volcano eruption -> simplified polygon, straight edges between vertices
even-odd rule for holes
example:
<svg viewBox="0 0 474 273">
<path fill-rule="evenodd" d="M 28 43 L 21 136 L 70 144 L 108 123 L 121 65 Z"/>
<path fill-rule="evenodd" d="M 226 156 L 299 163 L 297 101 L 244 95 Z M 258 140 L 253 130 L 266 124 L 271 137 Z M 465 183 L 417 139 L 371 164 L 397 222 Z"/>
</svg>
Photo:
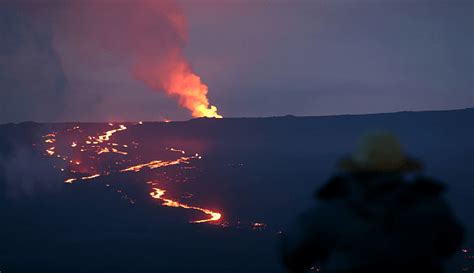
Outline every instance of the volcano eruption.
<svg viewBox="0 0 474 273">
<path fill-rule="evenodd" d="M 471 184 L 464 182 L 472 180 L 473 126 L 457 126 L 469 123 L 474 116 L 474 109 L 456 111 L 385 114 L 379 115 L 324 117 L 310 117 L 196 119 L 184 122 L 70 123 L 39 124 L 35 123 L 9 124 L 0 126 L 1 139 L 0 144 L 0 206 L 3 210 L 3 227 L 6 234 L 21 234 L 21 240 L 16 236 L 4 237 L 2 246 L 10 250 L 0 257 L 1 265 L 24 272 L 41 271 L 60 272 L 79 259 L 92 262 L 86 264 L 87 271 L 114 271 L 117 263 L 124 267 L 117 272 L 148 272 L 158 268 L 168 271 L 193 272 L 222 272 L 222 267 L 233 266 L 231 272 L 282 272 L 274 253 L 274 242 L 285 230 L 283 225 L 294 217 L 295 211 L 311 205 L 314 189 L 322 185 L 338 158 L 352 146 L 355 138 L 363 132 L 383 125 L 398 133 L 413 152 L 424 159 L 429 171 L 449 182 L 450 192 L 448 196 L 463 221 L 469 221 L 472 210 L 470 199 Z M 469 265 L 470 250 L 467 246 L 452 266 L 453 270 Z M 49 255 L 62 258 L 52 265 L 47 262 Z M 35 250 L 35 255 L 24 255 L 25 249 Z M 419 135 L 430 136 L 420 141 Z M 445 131 L 457 132 L 453 136 Z"/>
<path fill-rule="evenodd" d="M 108 58 L 126 65 L 130 77 L 137 80 L 155 92 L 164 92 L 169 96 L 177 100 L 178 104 L 189 111 L 193 117 L 222 118 L 216 107 L 209 102 L 208 93 L 208 87 L 193 70 L 183 51 L 188 42 L 187 22 L 182 10 L 175 2 L 170 0 L 150 1 L 145 0 L 135 1 L 116 1 L 112 2 L 99 0 L 63 1 L 50 0 L 35 4 L 27 4 L 20 1 L 17 5 L 23 8 L 23 12 L 42 22 L 47 21 L 51 26 L 53 33 L 52 39 L 68 81 L 76 81 L 77 74 L 85 74 L 78 67 L 85 66 L 91 69 L 96 69 Z M 98 74 L 92 74 L 86 81 L 95 81 Z"/>
<path fill-rule="evenodd" d="M 307 241 L 324 257 L 337 259 L 380 253 L 367 239 L 375 234 L 374 246 L 390 250 L 384 259 L 362 258 L 363 263 L 385 261 L 374 266 L 381 271 L 405 258 L 425 262 L 442 245 L 453 231 L 437 233 L 433 240 L 404 234 L 428 234 L 434 223 L 427 220 L 427 226 L 397 220 L 419 200 L 437 194 L 450 204 L 469 235 L 463 246 L 452 244 L 453 258 L 446 266 L 450 273 L 474 271 L 473 238 L 474 125 L 472 85 L 471 39 L 472 4 L 465 1 L 372 1 L 363 4 L 346 1 L 87 0 L 0 0 L 0 273 L 129 272 L 211 273 L 286 272 L 282 239 L 291 234 L 291 222 L 311 222 L 315 227 L 331 223 L 331 232 L 340 227 L 349 236 L 331 235 L 325 231 Z M 338 164 L 353 151 L 357 139 L 368 132 L 382 130 L 396 134 L 408 155 L 420 160 L 428 177 L 441 181 L 436 187 L 417 187 L 415 177 L 425 173 L 402 174 L 387 180 L 386 187 L 376 179 L 373 191 L 359 191 L 346 182 L 347 171 Z M 298 218 L 299 213 L 322 203 L 341 204 L 344 210 L 325 213 L 325 218 Z M 378 231 L 395 236 L 394 245 L 420 240 L 419 248 L 397 252 Z M 319 239 L 333 241 L 334 247 L 353 251 L 350 255 L 333 255 Z M 324 259 L 303 267 L 310 272 L 326 272 Z M 391 198 L 388 211 L 380 207 L 385 196 Z M 367 200 L 374 203 L 366 210 L 359 201 Z M 397 112 L 407 110 L 458 109 L 437 111 Z M 342 218 L 348 208 L 353 219 Z M 372 177 L 361 170 L 360 179 Z M 310 251 L 304 247 L 295 257 Z M 354 189 L 359 195 L 347 199 Z M 311 233 L 316 228 L 300 228 Z"/>
</svg>

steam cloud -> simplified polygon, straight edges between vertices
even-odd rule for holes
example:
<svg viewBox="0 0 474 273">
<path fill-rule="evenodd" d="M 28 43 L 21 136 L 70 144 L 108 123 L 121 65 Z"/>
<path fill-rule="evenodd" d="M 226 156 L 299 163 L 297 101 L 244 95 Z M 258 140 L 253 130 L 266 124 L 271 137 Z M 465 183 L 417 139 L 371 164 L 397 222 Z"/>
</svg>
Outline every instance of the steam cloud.
<svg viewBox="0 0 474 273">
<path fill-rule="evenodd" d="M 88 51 L 105 51 L 130 63 L 130 70 L 134 77 L 157 91 L 164 91 L 171 96 L 177 98 L 180 105 L 190 110 L 194 117 L 221 117 L 217 112 L 217 108 L 209 103 L 207 96 L 208 88 L 192 70 L 183 53 L 183 49 L 186 44 L 187 36 L 186 21 L 182 12 L 173 2 L 167 0 L 153 1 L 149 0 L 131 1 L 116 1 L 85 0 L 81 1 L 58 2 L 59 8 L 58 19 L 55 28 L 56 41 L 72 41 L 80 44 L 80 49 Z"/>
<path fill-rule="evenodd" d="M 57 171 L 50 166 L 49 163 L 44 160 L 41 154 L 32 151 L 31 147 L 23 143 L 12 143 L 10 146 L 12 152 L 8 155 L 0 153 L 0 188 L 1 188 L 0 195 L 4 195 L 8 199 L 17 199 L 25 197 L 28 197 L 41 192 L 54 192 L 60 190 L 61 184 L 56 183 L 54 178 L 58 176 Z"/>
</svg>

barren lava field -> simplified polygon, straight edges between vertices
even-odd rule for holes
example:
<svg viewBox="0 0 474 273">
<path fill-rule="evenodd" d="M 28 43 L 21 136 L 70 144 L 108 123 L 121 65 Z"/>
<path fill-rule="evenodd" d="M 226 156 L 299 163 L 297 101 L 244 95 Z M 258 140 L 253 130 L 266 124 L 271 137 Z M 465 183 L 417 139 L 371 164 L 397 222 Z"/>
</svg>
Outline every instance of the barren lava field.
<svg viewBox="0 0 474 273">
<path fill-rule="evenodd" d="M 427 174 L 445 181 L 449 188 L 448 199 L 470 234 L 474 231 L 474 204 L 472 200 L 474 177 L 474 109 L 453 111 L 431 112 L 411 112 L 357 116 L 201 119 L 180 122 L 66 123 L 46 124 L 32 123 L 0 125 L 0 207 L 2 214 L 2 228 L 0 254 L 0 271 L 5 272 L 281 272 L 276 250 L 277 238 L 298 213 L 313 203 L 312 194 L 336 169 L 337 159 L 351 150 L 359 135 L 370 130 L 389 129 L 399 135 L 406 149 L 412 154 L 424 160 Z M 471 236 L 464 249 L 450 264 L 452 270 L 472 269 L 472 258 L 469 246 L 473 246 Z"/>
</svg>

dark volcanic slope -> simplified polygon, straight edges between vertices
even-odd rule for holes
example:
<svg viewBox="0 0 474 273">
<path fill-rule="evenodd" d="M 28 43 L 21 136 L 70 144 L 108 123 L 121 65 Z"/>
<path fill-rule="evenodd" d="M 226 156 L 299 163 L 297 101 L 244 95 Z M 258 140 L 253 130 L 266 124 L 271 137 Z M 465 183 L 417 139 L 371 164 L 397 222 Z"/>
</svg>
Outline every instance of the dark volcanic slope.
<svg viewBox="0 0 474 273">
<path fill-rule="evenodd" d="M 70 175 L 53 168 L 55 161 L 44 155 L 42 136 L 51 132 L 65 132 L 77 125 L 88 135 L 96 135 L 110 129 L 107 124 L 95 123 L 42 124 L 32 123 L 0 125 L 0 208 L 2 215 L 0 258 L 0 270 L 6 272 L 275 272 L 281 271 L 275 253 L 276 233 L 301 210 L 312 204 L 312 192 L 336 169 L 337 159 L 351 150 L 360 134 L 374 130 L 391 130 L 399 136 L 407 151 L 425 162 L 425 172 L 446 182 L 449 188 L 448 197 L 458 215 L 466 226 L 469 233 L 474 234 L 474 109 L 452 111 L 414 112 L 352 116 L 314 117 L 301 117 L 198 119 L 185 122 L 159 123 L 125 123 L 128 129 L 114 134 L 110 140 L 119 144 L 135 142 L 139 144 L 135 149 L 128 148 L 128 156 L 113 154 L 101 155 L 97 168 L 112 170 L 119 158 L 130 160 L 119 164 L 136 164 L 158 159 L 170 160 L 175 156 L 164 148 L 172 147 L 203 155 L 202 160 L 193 160 L 188 166 L 190 170 L 175 166 L 135 173 L 115 173 L 86 182 L 67 184 L 62 183 Z M 150 179 L 159 180 L 171 193 L 182 201 L 221 211 L 231 226 L 227 228 L 207 224 L 193 225 L 186 222 L 201 217 L 198 213 L 182 209 L 163 207 L 148 195 L 150 188 L 145 182 Z M 252 230 L 251 224 L 255 222 L 262 222 L 268 225 L 264 230 Z M 451 266 L 454 272 L 464 262 L 460 254 Z M 137 202 L 131 205 L 116 189 L 124 191 Z M 178 197 L 185 193 L 193 193 L 189 199 Z M 74 135 L 68 135 L 66 141 L 73 141 Z M 474 246 L 471 239 L 467 246 Z"/>
</svg>

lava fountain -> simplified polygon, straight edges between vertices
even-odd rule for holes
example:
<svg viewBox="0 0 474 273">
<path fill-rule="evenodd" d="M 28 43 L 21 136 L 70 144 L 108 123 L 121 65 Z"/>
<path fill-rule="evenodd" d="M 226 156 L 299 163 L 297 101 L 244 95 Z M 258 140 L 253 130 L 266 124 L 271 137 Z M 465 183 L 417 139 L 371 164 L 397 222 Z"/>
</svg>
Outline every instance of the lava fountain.
<svg viewBox="0 0 474 273">
<path fill-rule="evenodd" d="M 222 118 L 214 105 L 210 104 L 208 96 L 208 87 L 193 70 L 184 53 L 184 48 L 188 41 L 187 21 L 183 11 L 175 1 L 171 0 L 149 1 L 115 1 L 90 0 L 86 1 L 70 1 L 65 5 L 60 5 L 59 16 L 55 21 L 55 41 L 58 47 L 76 51 L 68 53 L 75 56 L 84 52 L 84 48 L 93 55 L 102 56 L 105 51 L 126 64 L 132 77 L 142 82 L 155 91 L 164 92 L 171 97 L 176 98 L 180 106 L 188 109 L 193 117 Z M 71 45 L 64 41 L 77 41 Z M 79 61 L 87 62 L 90 58 L 85 58 Z"/>
</svg>

